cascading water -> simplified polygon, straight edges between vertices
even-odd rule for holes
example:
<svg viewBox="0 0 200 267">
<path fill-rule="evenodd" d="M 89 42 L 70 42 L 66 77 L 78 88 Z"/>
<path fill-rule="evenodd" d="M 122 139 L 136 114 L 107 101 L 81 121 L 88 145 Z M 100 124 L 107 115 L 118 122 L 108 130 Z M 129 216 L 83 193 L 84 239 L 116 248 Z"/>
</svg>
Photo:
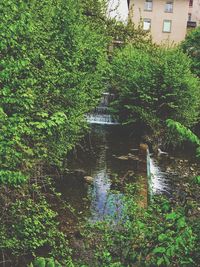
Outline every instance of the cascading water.
<svg viewBox="0 0 200 267">
<path fill-rule="evenodd" d="M 150 169 L 151 179 L 151 183 L 152 193 L 154 194 L 158 194 L 163 193 L 168 195 L 170 194 L 169 189 L 168 181 L 168 177 L 166 173 L 167 172 L 162 171 L 158 163 L 154 158 L 150 157 L 149 158 Z"/>
<path fill-rule="evenodd" d="M 89 123 L 92 124 L 100 124 L 113 125 L 117 125 L 119 124 L 117 120 L 112 117 L 108 112 L 108 106 L 110 102 L 114 97 L 114 95 L 109 93 L 103 93 L 101 101 L 98 107 L 95 108 L 92 113 L 87 114 L 86 118 Z"/>
<path fill-rule="evenodd" d="M 173 181 L 177 179 L 177 174 L 174 172 L 169 172 L 167 169 L 168 163 L 169 165 L 169 160 L 164 156 L 159 156 L 154 158 L 148 151 L 147 160 L 147 173 L 149 181 L 149 191 L 150 197 L 151 199 L 152 195 L 159 194 L 163 194 L 169 197 L 171 197 L 176 190 L 175 186 L 172 185 Z"/>
</svg>

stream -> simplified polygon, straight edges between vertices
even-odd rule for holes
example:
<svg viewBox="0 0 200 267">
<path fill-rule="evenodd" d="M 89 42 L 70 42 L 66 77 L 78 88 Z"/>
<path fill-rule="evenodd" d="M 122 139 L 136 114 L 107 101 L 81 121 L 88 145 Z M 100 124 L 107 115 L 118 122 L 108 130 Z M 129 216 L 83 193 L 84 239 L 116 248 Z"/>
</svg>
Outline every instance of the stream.
<svg viewBox="0 0 200 267">
<path fill-rule="evenodd" d="M 100 104 L 95 110 L 86 116 L 87 121 L 91 124 L 91 131 L 83 140 L 70 156 L 68 160 L 68 170 L 57 185 L 58 189 L 62 194 L 65 199 L 74 209 L 78 214 L 85 217 L 90 221 L 95 221 L 104 220 L 106 216 L 110 216 L 114 218 L 120 218 L 123 202 L 122 198 L 123 194 L 123 187 L 126 182 L 134 183 L 138 183 L 138 177 L 143 176 L 147 169 L 150 178 L 149 191 L 152 195 L 159 194 L 165 195 L 170 199 L 178 189 L 175 182 L 180 178 L 176 172 L 168 167 L 174 162 L 174 158 L 164 155 L 153 155 L 149 153 L 147 157 L 147 164 L 141 169 L 138 156 L 138 148 L 141 141 L 141 134 L 137 131 L 130 133 L 127 128 L 119 124 L 118 121 L 111 116 L 108 109 L 109 101 L 115 97 L 112 94 L 104 93 Z M 121 187 L 116 187 L 116 181 L 121 183 Z M 87 182 L 84 177 L 88 180 Z"/>
<path fill-rule="evenodd" d="M 129 136 L 127 132 L 120 125 L 98 125 L 94 124 L 91 128 L 91 133 L 86 137 L 84 143 L 81 145 L 84 147 L 78 149 L 75 154 L 71 155 L 68 163 L 70 171 L 61 181 L 59 187 L 59 191 L 61 191 L 65 199 L 76 209 L 79 214 L 82 214 L 87 217 L 92 221 L 103 220 L 107 216 L 120 216 L 120 213 L 122 202 L 121 198 L 123 193 L 114 192 L 116 180 L 120 180 L 127 175 L 129 171 L 132 175 L 131 179 L 133 183 L 136 181 L 136 176 L 141 175 L 137 167 L 137 161 L 132 159 L 127 158 L 121 159 L 124 155 L 131 154 L 131 149 L 137 148 L 139 144 L 139 137 L 135 137 Z M 92 182 L 88 183 L 84 181 L 84 176 L 92 177 Z"/>
<path fill-rule="evenodd" d="M 87 218 L 91 221 L 97 221 L 102 220 L 107 216 L 117 217 L 120 218 L 122 204 L 123 189 L 120 193 L 112 190 L 122 188 L 116 188 L 116 180 L 122 180 L 128 172 L 132 173 L 131 183 L 138 183 L 138 178 L 144 170 L 138 169 L 137 160 L 130 159 L 126 155 L 134 155 L 137 151 L 140 141 L 140 137 L 135 132 L 131 137 L 126 129 L 119 125 L 109 125 L 95 124 L 91 126 L 91 131 L 79 148 L 70 156 L 68 164 L 70 170 L 61 180 L 58 188 L 68 203 L 81 215 Z M 177 174 L 166 170 L 168 165 L 172 159 L 168 159 L 164 157 L 153 157 L 152 154 L 149 158 L 149 162 L 151 177 L 151 184 L 152 194 L 164 194 L 170 198 L 177 189 L 173 184 L 174 179 L 179 179 Z M 92 180 L 88 183 L 84 181 L 85 175 Z"/>
</svg>

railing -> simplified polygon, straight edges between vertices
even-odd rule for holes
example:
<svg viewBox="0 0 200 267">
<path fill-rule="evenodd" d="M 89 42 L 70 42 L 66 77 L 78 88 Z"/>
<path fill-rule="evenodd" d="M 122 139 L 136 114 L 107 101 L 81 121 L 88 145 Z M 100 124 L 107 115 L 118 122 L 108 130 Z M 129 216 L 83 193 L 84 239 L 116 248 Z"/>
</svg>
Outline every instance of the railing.
<svg viewBox="0 0 200 267">
<path fill-rule="evenodd" d="M 195 28 L 197 26 L 197 22 L 193 21 L 187 21 L 187 28 Z"/>
</svg>

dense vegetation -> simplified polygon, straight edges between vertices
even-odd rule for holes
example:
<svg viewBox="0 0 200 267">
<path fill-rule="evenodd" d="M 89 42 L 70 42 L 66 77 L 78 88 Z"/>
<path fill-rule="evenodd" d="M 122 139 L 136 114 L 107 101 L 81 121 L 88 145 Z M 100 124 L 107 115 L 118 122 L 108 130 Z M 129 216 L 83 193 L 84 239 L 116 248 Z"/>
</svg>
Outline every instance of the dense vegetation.
<svg viewBox="0 0 200 267">
<path fill-rule="evenodd" d="M 56 194 L 48 177 L 51 170 L 60 175 L 67 167 L 67 155 L 85 133 L 88 128 L 84 115 L 96 106 L 103 91 L 110 89 L 116 94 L 116 99 L 111 108 L 114 113 L 118 114 L 123 123 L 132 125 L 136 123 L 155 132 L 159 135 L 167 125 L 169 129 L 168 134 L 171 137 L 177 134 L 181 141 L 189 140 L 196 148 L 199 156 L 199 137 L 188 129 L 199 123 L 200 98 L 199 81 L 190 69 L 199 75 L 198 46 L 194 51 L 190 49 L 199 37 L 199 29 L 189 35 L 183 47 L 191 57 L 193 62 L 178 48 L 169 49 L 159 48 L 151 43 L 151 38 L 140 29 L 135 29 L 130 23 L 126 25 L 106 17 L 106 1 L 43 0 L 39 1 L 13 0 L 1 0 L 0 5 L 1 20 L 0 25 L 0 158 L 0 207 L 2 211 L 0 219 L 0 246 L 1 250 L 0 263 L 4 266 L 48 266 L 85 266 L 81 262 L 72 263 L 72 253 L 66 233 L 62 231 L 59 222 L 59 209 L 56 204 L 62 203 L 59 194 Z M 147 212 L 136 207 L 129 191 L 125 197 L 126 204 L 124 216 L 128 219 L 125 224 L 123 220 L 111 230 L 108 222 L 95 226 L 88 238 L 86 246 L 90 247 L 91 242 L 98 233 L 99 244 L 95 243 L 93 265 L 98 266 L 128 266 L 133 263 L 149 266 L 191 264 L 196 264 L 196 250 L 192 253 L 197 242 L 197 237 L 184 215 L 184 211 L 177 207 L 175 211 L 165 201 L 151 206 Z M 123 42 L 120 48 L 113 51 L 109 48 L 113 38 Z M 177 244 L 173 244 L 175 238 Z"/>
<path fill-rule="evenodd" d="M 199 120 L 200 100 L 199 80 L 190 72 L 191 63 L 186 55 L 177 48 L 168 49 L 157 47 L 150 45 L 140 48 L 129 45 L 117 52 L 112 61 L 112 69 L 111 86 L 113 91 L 117 94 L 117 98 L 112 107 L 113 112 L 119 113 L 123 123 L 130 124 L 140 123 L 143 127 L 147 127 L 155 131 L 164 126 L 165 120 L 169 118 L 178 121 L 184 125 L 191 127 Z"/>
<path fill-rule="evenodd" d="M 80 3 L 71 0 L 61 1 L 44 0 L 40 1 L 10 1 L 4 0 L 0 2 L 1 18 L 0 29 L 1 35 L 0 53 L 1 59 L 0 66 L 1 70 L 0 75 L 0 176 L 1 190 L 0 199 L 2 214 L 0 221 L 1 235 L 0 243 L 3 261 L 16 265 L 19 258 L 25 255 L 33 255 L 39 247 L 48 247 L 46 251 L 60 258 L 65 266 L 69 255 L 70 255 L 66 239 L 63 234 L 59 232 L 57 225 L 56 214 L 42 196 L 42 189 L 35 191 L 40 183 L 46 184 L 46 169 L 52 166 L 57 167 L 59 171 L 65 168 L 65 157 L 83 134 L 87 126 L 84 116 L 86 112 L 95 106 L 104 87 L 104 78 L 106 70 L 107 46 L 107 37 L 102 34 L 101 24 L 96 30 L 87 17 L 83 15 L 84 11 Z M 19 188 L 18 186 L 29 180 L 30 188 L 26 189 L 26 184 Z"/>
<path fill-rule="evenodd" d="M 189 54 L 188 55 L 192 60 L 192 69 L 196 75 L 198 75 L 200 78 L 200 27 L 199 27 L 189 32 L 189 33 L 184 41 L 182 42 L 181 47 L 185 53 Z"/>
<path fill-rule="evenodd" d="M 119 220 L 114 222 L 108 218 L 105 222 L 99 222 L 94 225 L 89 225 L 84 233 L 86 239 L 90 249 L 94 254 L 96 266 L 122 267 L 129 266 L 198 266 L 198 262 L 199 248 L 195 247 L 199 240 L 196 234 L 192 229 L 193 222 L 189 221 L 185 216 L 185 212 L 183 207 L 172 207 L 168 200 L 160 198 L 155 198 L 145 212 L 136 203 L 134 197 L 136 189 L 132 186 L 128 185 L 125 189 L 124 201 L 125 205 L 122 214 L 118 215 Z M 91 259 L 86 259 L 86 266 L 91 266 L 88 263 Z"/>
</svg>

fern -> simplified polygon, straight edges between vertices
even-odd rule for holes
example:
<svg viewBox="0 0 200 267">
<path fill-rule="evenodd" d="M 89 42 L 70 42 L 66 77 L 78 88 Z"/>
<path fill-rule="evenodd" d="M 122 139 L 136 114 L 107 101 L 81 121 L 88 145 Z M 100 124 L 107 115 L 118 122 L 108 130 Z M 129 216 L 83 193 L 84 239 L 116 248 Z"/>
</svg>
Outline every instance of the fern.
<svg viewBox="0 0 200 267">
<path fill-rule="evenodd" d="M 195 145 L 197 147 L 196 150 L 196 155 L 199 159 L 200 157 L 200 140 L 197 135 L 194 134 L 191 130 L 184 126 L 180 123 L 171 119 L 167 119 L 166 121 L 167 127 L 176 132 L 182 139 L 182 141 L 188 141 Z"/>
</svg>

